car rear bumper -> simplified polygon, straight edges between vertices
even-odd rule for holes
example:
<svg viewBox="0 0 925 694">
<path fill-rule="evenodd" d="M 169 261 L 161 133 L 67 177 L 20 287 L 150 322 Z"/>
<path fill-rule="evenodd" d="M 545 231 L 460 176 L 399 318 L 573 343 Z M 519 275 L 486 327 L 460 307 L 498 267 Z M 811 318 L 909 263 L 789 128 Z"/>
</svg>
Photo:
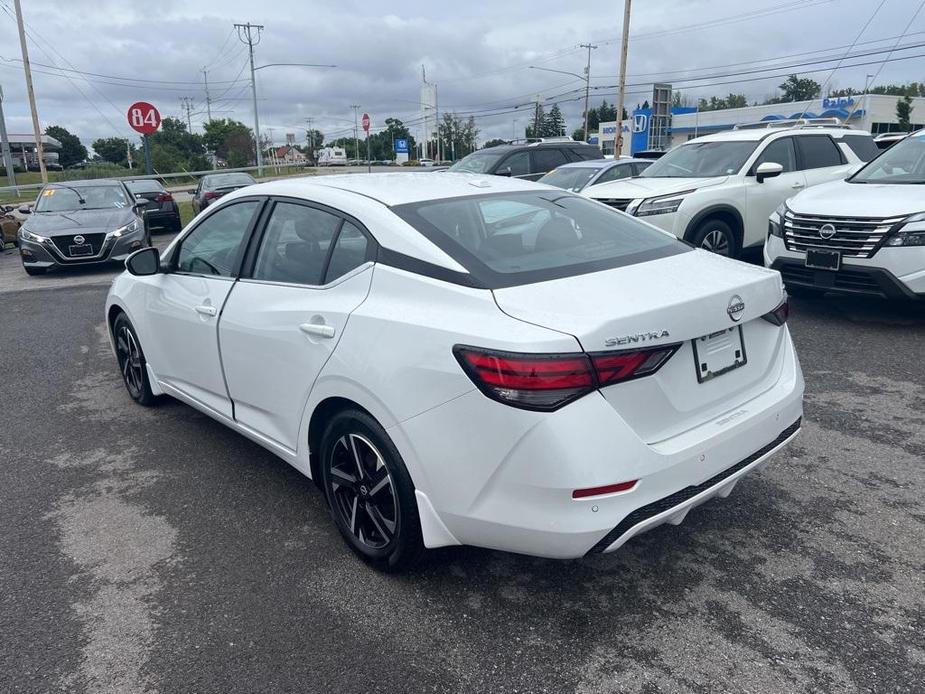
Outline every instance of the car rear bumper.
<svg viewBox="0 0 925 694">
<path fill-rule="evenodd" d="M 789 339 L 781 375 L 775 386 L 735 408 L 668 439 L 654 443 L 642 441 L 600 393 L 593 393 L 553 413 L 526 412 L 492 402 L 477 390 L 389 429 L 412 474 L 416 486 L 425 494 L 443 526 L 458 543 L 554 558 L 570 558 L 615 550 L 633 535 L 662 523 L 679 523 L 691 508 L 715 496 L 726 496 L 745 474 L 768 463 L 769 457 L 796 434 L 802 414 L 803 379 Z M 575 499 L 572 491 L 637 480 L 630 490 Z"/>
<path fill-rule="evenodd" d="M 767 266 L 780 272 L 785 285 L 853 295 L 863 295 L 894 299 L 914 299 L 925 300 L 925 248 L 912 247 L 882 248 L 871 258 L 843 258 L 839 271 L 819 270 L 805 267 L 805 253 L 787 250 L 780 238 L 770 237 L 765 244 L 764 261 Z"/>
</svg>

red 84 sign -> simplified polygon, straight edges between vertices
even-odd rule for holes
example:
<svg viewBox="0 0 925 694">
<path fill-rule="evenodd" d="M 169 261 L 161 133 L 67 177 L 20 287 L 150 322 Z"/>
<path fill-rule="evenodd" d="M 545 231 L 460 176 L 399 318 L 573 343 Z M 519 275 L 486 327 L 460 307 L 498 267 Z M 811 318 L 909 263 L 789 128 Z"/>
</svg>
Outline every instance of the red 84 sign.
<svg viewBox="0 0 925 694">
<path fill-rule="evenodd" d="M 161 121 L 161 117 L 159 112 L 156 107 L 149 103 L 140 101 L 131 105 L 128 110 L 127 115 L 128 122 L 131 128 L 140 133 L 146 135 L 152 134 L 159 128 Z"/>
</svg>

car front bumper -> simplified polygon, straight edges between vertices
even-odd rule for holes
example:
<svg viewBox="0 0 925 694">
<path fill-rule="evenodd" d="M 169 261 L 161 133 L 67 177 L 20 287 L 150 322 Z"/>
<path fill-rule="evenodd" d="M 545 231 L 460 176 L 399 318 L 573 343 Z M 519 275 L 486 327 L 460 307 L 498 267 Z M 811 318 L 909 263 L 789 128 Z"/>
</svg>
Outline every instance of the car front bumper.
<svg viewBox="0 0 925 694">
<path fill-rule="evenodd" d="M 766 266 L 779 271 L 786 285 L 853 295 L 864 295 L 895 299 L 914 299 L 925 300 L 925 247 L 885 247 L 878 250 L 872 258 L 857 258 L 843 257 L 839 271 L 819 270 L 805 267 L 805 252 L 788 250 L 781 238 L 769 235 L 764 248 L 764 262 Z"/>
<path fill-rule="evenodd" d="M 99 252 L 93 256 L 69 257 L 64 254 L 51 242 L 38 243 L 19 238 L 19 251 L 24 266 L 33 268 L 82 267 L 117 262 L 122 262 L 135 251 L 144 246 L 145 235 L 143 228 L 119 237 L 113 237 L 105 239 Z"/>
<path fill-rule="evenodd" d="M 738 407 L 664 441 L 643 442 L 599 391 L 552 413 L 527 412 L 493 402 L 476 390 L 388 429 L 412 473 L 417 489 L 442 523 L 440 541 L 427 546 L 458 543 L 552 558 L 576 558 L 591 553 L 614 551 L 634 535 L 663 523 L 680 523 L 690 509 L 715 496 L 725 497 L 745 474 L 768 463 L 770 456 L 797 434 L 802 416 L 803 379 L 789 335 L 776 385 Z M 572 496 L 574 490 L 638 480 L 630 490 L 576 499 Z"/>
</svg>

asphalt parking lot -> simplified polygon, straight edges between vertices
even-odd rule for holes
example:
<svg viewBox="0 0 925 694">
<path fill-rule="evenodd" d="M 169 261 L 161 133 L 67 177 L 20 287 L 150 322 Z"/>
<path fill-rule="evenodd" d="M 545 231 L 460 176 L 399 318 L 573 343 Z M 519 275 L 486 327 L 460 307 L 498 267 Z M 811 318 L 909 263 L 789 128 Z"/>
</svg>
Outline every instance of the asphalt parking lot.
<svg viewBox="0 0 925 694">
<path fill-rule="evenodd" d="M 0 674 L 1 692 L 642 692 L 924 692 L 925 673 L 925 308 L 857 299 L 794 300 L 790 323 L 807 381 L 805 428 L 800 438 L 765 471 L 745 479 L 728 499 L 712 501 L 691 513 L 682 526 L 664 526 L 633 539 L 615 554 L 561 563 L 463 547 L 434 551 L 417 573 L 390 577 L 371 572 L 344 547 L 313 484 L 267 452 L 175 400 L 147 410 L 132 404 L 120 381 L 105 336 L 102 305 L 112 271 L 25 277 L 14 253 L 0 254 Z"/>
</svg>

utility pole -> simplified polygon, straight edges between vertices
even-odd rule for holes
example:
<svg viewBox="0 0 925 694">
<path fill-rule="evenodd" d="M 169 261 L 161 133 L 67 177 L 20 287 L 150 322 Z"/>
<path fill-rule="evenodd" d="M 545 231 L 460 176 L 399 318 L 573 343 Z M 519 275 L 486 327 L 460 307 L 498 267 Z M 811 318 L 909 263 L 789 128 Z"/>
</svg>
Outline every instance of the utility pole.
<svg viewBox="0 0 925 694">
<path fill-rule="evenodd" d="M 589 118 L 588 114 L 589 104 L 590 76 L 591 50 L 597 48 L 597 46 L 590 44 L 580 44 L 580 47 L 587 48 L 587 62 L 585 70 L 585 76 L 586 84 L 584 110 L 584 120 L 583 133 L 584 141 L 587 142 L 589 137 L 588 130 L 588 122 Z"/>
<path fill-rule="evenodd" d="M 14 0 L 14 4 L 17 22 L 27 89 L 27 94 L 30 104 L 34 134 L 36 141 L 36 153 L 43 183 L 48 183 L 48 177 L 44 159 L 44 150 L 41 138 L 41 130 L 34 93 L 31 71 L 20 0 Z M 24 151 L 24 165 L 27 170 L 28 168 Z"/>
<path fill-rule="evenodd" d="M 623 27 L 621 47 L 621 57 L 618 89 L 619 89 L 616 115 L 617 117 L 617 137 L 615 143 L 615 157 L 619 158 L 622 148 L 622 144 L 623 138 L 622 134 L 623 114 L 625 103 L 625 94 L 626 74 L 631 6 L 631 0 L 624 0 L 624 12 Z"/>
<path fill-rule="evenodd" d="M 3 101 L 3 94 L 2 87 L 0 87 L 0 148 L 2 148 L 2 157 L 7 175 L 7 184 L 14 188 L 14 194 L 18 197 L 19 191 L 15 189 L 16 183 L 15 178 L 15 174 L 4 117 L 2 105 Z"/>
<path fill-rule="evenodd" d="M 357 122 L 359 105 L 351 105 L 350 107 L 354 109 L 355 114 L 354 123 L 355 147 L 355 159 L 359 160 L 358 130 Z"/>
<path fill-rule="evenodd" d="M 204 82 L 206 103 L 207 111 L 207 121 L 210 123 L 212 119 L 211 114 L 211 101 L 208 83 L 208 72 L 206 68 L 202 68 L 202 72 L 204 76 Z"/>
<path fill-rule="evenodd" d="M 189 97 L 183 97 L 180 99 L 181 105 L 181 109 L 185 110 L 186 114 L 186 119 L 188 127 L 188 132 L 192 133 L 191 119 L 192 99 Z"/>
<path fill-rule="evenodd" d="M 307 135 L 309 150 L 309 157 L 313 164 L 315 160 L 314 153 L 314 140 L 313 119 L 314 118 L 310 117 L 305 120 L 308 125 Z"/>
<path fill-rule="evenodd" d="M 248 46 L 249 54 L 254 120 L 254 131 L 256 150 L 256 161 L 258 169 L 258 176 L 263 174 L 263 159 L 260 135 L 255 76 L 254 55 L 254 46 L 259 44 L 264 25 L 253 25 L 249 23 L 243 24 L 237 23 L 233 25 L 238 30 L 238 38 Z"/>
<path fill-rule="evenodd" d="M 540 103 L 541 95 L 537 93 L 535 104 L 534 125 L 534 129 L 533 133 L 534 139 L 538 139 L 539 137 L 538 133 L 540 132 L 539 127 L 540 129 Z"/>
</svg>

